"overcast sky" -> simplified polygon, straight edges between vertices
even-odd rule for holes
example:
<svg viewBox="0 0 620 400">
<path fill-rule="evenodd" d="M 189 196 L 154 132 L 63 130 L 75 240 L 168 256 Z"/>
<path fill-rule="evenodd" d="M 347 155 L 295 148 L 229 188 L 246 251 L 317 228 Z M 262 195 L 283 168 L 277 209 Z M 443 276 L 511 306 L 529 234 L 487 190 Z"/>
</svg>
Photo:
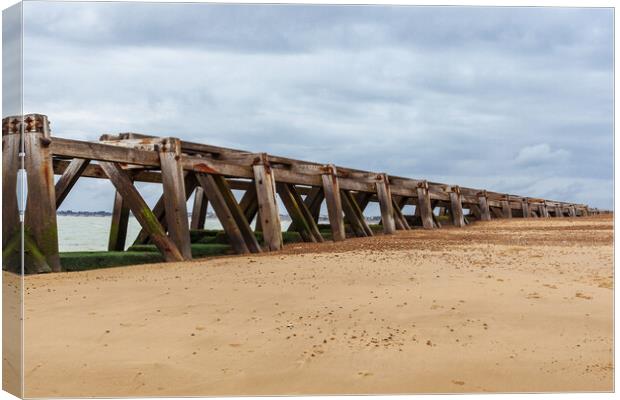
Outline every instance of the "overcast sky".
<svg viewBox="0 0 620 400">
<path fill-rule="evenodd" d="M 102 134 L 131 131 L 160 135 L 388 173 L 510 193 L 583 203 L 606 208 L 613 208 L 613 14 L 611 9 L 251 5 L 25 2 L 24 7 L 24 111 L 48 114 L 54 135 L 94 141 Z M 109 183 L 86 178 L 66 200 L 62 209 L 85 210 L 110 210 L 114 196 Z M 155 184 L 141 187 L 152 205 L 160 190 Z"/>
</svg>

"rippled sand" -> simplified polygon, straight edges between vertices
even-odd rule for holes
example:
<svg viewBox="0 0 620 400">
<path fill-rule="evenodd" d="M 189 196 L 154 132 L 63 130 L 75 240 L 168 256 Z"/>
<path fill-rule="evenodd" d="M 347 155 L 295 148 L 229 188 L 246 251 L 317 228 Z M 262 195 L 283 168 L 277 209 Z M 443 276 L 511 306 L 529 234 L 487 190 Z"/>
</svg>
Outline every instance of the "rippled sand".
<svg viewBox="0 0 620 400">
<path fill-rule="evenodd" d="M 158 264 L 26 277 L 25 364 L 26 396 L 105 396 L 377 393 L 559 391 L 611 391 L 613 387 L 613 265 L 613 220 L 610 216 L 573 219 L 503 220 L 475 224 L 464 229 L 418 230 L 339 243 L 290 245 L 280 253 L 251 256 L 237 256 L 174 264 Z"/>
</svg>

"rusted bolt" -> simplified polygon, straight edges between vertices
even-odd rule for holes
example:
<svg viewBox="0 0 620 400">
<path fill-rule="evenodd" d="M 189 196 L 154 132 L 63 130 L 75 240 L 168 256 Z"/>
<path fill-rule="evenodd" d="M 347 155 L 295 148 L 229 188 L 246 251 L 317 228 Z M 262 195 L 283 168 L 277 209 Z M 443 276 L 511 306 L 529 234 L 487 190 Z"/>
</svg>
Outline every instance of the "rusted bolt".
<svg viewBox="0 0 620 400">
<path fill-rule="evenodd" d="M 40 142 L 42 146 L 47 147 L 52 143 L 51 139 L 47 137 L 40 137 Z"/>
</svg>

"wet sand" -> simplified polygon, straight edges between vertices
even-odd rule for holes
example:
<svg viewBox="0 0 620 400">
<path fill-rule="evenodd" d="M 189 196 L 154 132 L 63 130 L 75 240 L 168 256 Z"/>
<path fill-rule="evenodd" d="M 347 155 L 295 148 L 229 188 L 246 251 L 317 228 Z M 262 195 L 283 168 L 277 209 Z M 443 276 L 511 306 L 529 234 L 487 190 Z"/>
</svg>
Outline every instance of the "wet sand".
<svg viewBox="0 0 620 400">
<path fill-rule="evenodd" d="M 402 393 L 588 391 L 613 391 L 613 222 L 611 216 L 572 219 L 499 220 L 471 225 L 464 229 L 417 230 L 338 243 L 289 245 L 283 252 L 253 256 L 236 256 L 174 264 L 154 264 L 84 272 L 28 276 L 25 280 L 25 396 L 117 396 Z"/>
</svg>

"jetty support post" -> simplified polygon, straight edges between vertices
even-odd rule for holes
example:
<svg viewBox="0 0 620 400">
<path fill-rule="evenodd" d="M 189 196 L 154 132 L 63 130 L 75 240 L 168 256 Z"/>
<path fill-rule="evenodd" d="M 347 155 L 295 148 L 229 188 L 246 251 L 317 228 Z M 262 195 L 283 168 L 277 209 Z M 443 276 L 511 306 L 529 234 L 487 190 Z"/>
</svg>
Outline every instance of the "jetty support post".
<svg viewBox="0 0 620 400">
<path fill-rule="evenodd" d="M 563 212 L 563 208 L 561 204 L 556 204 L 555 209 L 555 216 L 560 218 L 563 217 L 564 217 Z"/>
<path fill-rule="evenodd" d="M 350 212 L 354 215 L 349 217 L 350 223 L 352 218 L 356 219 L 356 224 L 362 229 L 363 235 L 360 232 L 360 236 L 374 236 L 373 232 L 366 220 L 363 214 L 363 211 L 360 207 L 355 196 L 349 191 L 345 190 L 341 190 L 343 206 L 345 209 L 345 217 L 347 214 L 346 208 L 350 206 Z"/>
<path fill-rule="evenodd" d="M 343 211 L 340 190 L 336 167 L 332 164 L 324 166 L 321 174 L 323 190 L 327 206 L 329 219 L 332 232 L 332 237 L 334 241 L 343 241 L 346 237 L 344 224 Z"/>
<path fill-rule="evenodd" d="M 25 165 L 27 176 L 27 200 L 25 214 L 25 223 L 26 235 L 31 234 L 34 240 L 34 244 L 38 250 L 44 257 L 49 267 L 54 273 L 62 270 L 59 254 L 58 235 L 56 211 L 56 201 L 52 154 L 50 147 L 51 143 L 51 137 L 48 120 L 45 115 L 35 114 L 24 117 L 24 139 Z"/>
<path fill-rule="evenodd" d="M 480 219 L 483 221 L 490 221 L 491 219 L 491 215 L 488 203 L 488 195 L 486 191 L 486 190 L 483 191 L 478 193 L 478 204 L 480 211 Z"/>
<path fill-rule="evenodd" d="M 464 227 L 466 224 L 463 212 L 461 191 L 459 186 L 452 186 L 450 189 L 450 212 L 452 219 L 453 225 L 457 227 Z"/>
<path fill-rule="evenodd" d="M 165 230 L 167 229 L 167 223 L 165 213 L 165 201 L 163 193 L 156 203 L 152 211 L 158 221 Z M 185 174 L 184 181 L 186 201 L 190 198 L 194 190 L 198 185 L 198 183 L 194 173 L 186 172 Z M 142 227 L 133 244 L 145 244 L 149 242 L 150 238 L 148 232 Z"/>
<path fill-rule="evenodd" d="M 258 203 L 258 215 L 257 226 L 261 226 L 266 251 L 276 251 L 281 249 L 283 241 L 282 236 L 282 231 L 277 202 L 276 197 L 276 189 L 274 173 L 271 167 L 266 153 L 260 153 L 256 159 L 253 168 L 254 179 Z"/>
<path fill-rule="evenodd" d="M 179 138 L 164 138 L 156 147 L 160 160 L 166 222 L 169 235 L 171 239 L 176 245 L 185 260 L 189 260 L 192 258 L 187 207 L 187 202 L 185 194 L 185 183 L 183 167 L 180 161 L 181 155 L 181 144 Z"/>
<path fill-rule="evenodd" d="M 541 217 L 546 218 L 550 217 L 549 216 L 547 205 L 545 200 L 543 202 L 539 204 L 539 206 Z"/>
<path fill-rule="evenodd" d="M 576 209 L 575 205 L 571 205 L 569 208 L 569 213 L 570 217 L 576 217 L 577 215 Z"/>
<path fill-rule="evenodd" d="M 522 210 L 523 218 L 529 218 L 530 216 L 530 212 L 529 207 L 528 198 L 523 198 L 521 201 Z"/>
<path fill-rule="evenodd" d="M 341 190 L 341 200 L 346 221 L 348 222 L 351 229 L 353 233 L 356 237 L 364 237 L 368 236 L 366 231 L 363 225 L 366 222 L 361 219 L 359 214 L 356 209 L 357 205 L 350 192 L 346 190 Z"/>
<path fill-rule="evenodd" d="M 393 234 L 396 229 L 394 217 L 393 203 L 387 174 L 383 173 L 377 175 L 376 187 L 381 213 L 383 228 L 385 234 Z"/>
<path fill-rule="evenodd" d="M 505 198 L 500 202 L 502 207 L 502 217 L 505 218 L 512 218 L 512 211 L 510 201 L 510 196 L 505 194 Z"/>
<path fill-rule="evenodd" d="M 117 189 L 115 196 L 112 215 L 109 238 L 108 245 L 108 251 L 124 251 L 125 247 L 127 234 L 129 215 L 130 210 L 119 191 Z"/>
<path fill-rule="evenodd" d="M 194 204 L 193 204 L 191 220 L 190 229 L 195 230 L 204 229 L 205 225 L 208 204 L 208 200 L 205 195 L 202 187 L 197 187 L 195 190 Z"/>
<path fill-rule="evenodd" d="M 241 208 L 237 203 L 235 198 L 226 180 L 222 176 L 208 173 L 196 173 L 196 177 L 200 185 L 203 189 L 224 229 L 233 248 L 237 253 L 242 254 L 250 252 L 255 253 L 261 253 L 261 248 Z"/>
<path fill-rule="evenodd" d="M 396 196 L 392 196 L 393 209 L 394 213 L 395 226 L 397 230 L 409 230 L 411 229 L 402 211 L 403 207 L 407 204 L 409 198 L 402 196 L 398 197 Z"/>
<path fill-rule="evenodd" d="M 21 221 L 20 220 L 17 193 L 17 180 L 20 163 L 19 153 L 21 152 L 21 117 L 13 117 L 3 120 L 2 145 L 2 243 L 3 255 L 2 264 L 3 268 L 17 273 L 21 273 L 21 255 L 19 251 Z M 15 244 L 14 248 L 10 248 L 9 244 Z"/>
<path fill-rule="evenodd" d="M 165 261 L 182 261 L 183 257 L 181 253 L 174 242 L 169 239 L 163 227 L 148 206 L 133 184 L 127 173 L 117 163 L 100 161 L 99 164 L 117 190 L 123 198 L 129 208 L 142 227 L 151 238 L 152 241 L 163 255 Z"/>
<path fill-rule="evenodd" d="M 305 242 L 323 242 L 319 229 L 306 205 L 293 184 L 281 182 L 276 182 L 276 189 L 292 221 L 295 225 L 297 231 Z"/>
<path fill-rule="evenodd" d="M 419 213 L 424 229 L 432 229 L 437 227 L 434 221 L 429 191 L 429 186 L 427 180 L 422 180 L 424 181 L 418 182 L 416 190 L 417 194 L 417 204 L 416 209 Z"/>
</svg>

